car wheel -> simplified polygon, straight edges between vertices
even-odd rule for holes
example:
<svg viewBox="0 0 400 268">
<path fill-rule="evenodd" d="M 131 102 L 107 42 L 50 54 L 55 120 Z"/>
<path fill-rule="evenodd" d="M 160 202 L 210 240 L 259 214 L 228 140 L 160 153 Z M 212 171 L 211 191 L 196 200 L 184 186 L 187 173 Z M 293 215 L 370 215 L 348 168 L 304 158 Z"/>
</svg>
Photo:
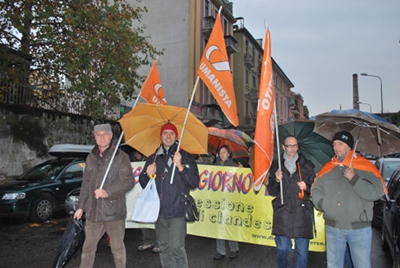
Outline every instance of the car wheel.
<svg viewBox="0 0 400 268">
<path fill-rule="evenodd" d="M 55 205 L 54 197 L 49 194 L 41 194 L 33 203 L 33 204 L 30 217 L 32 221 L 37 222 L 42 222 L 50 219 L 54 211 Z"/>
</svg>

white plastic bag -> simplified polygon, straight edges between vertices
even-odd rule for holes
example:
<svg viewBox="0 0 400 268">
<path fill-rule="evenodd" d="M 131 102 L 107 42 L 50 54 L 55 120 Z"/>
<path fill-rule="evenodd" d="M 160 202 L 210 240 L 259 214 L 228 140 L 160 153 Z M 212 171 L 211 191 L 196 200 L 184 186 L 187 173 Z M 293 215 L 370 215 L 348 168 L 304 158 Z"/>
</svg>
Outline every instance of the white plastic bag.
<svg viewBox="0 0 400 268">
<path fill-rule="evenodd" d="M 136 202 L 132 218 L 132 220 L 136 222 L 147 223 L 154 223 L 157 219 L 159 214 L 160 206 L 160 202 L 156 187 L 155 179 L 151 179 L 148 183 L 145 188 L 140 194 Z"/>
</svg>

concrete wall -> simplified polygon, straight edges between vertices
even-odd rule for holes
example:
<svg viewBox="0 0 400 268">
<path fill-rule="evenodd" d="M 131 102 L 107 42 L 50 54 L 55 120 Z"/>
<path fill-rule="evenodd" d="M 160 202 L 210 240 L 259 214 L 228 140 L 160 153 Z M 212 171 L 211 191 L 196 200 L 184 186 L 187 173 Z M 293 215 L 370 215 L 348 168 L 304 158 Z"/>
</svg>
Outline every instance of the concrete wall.
<svg viewBox="0 0 400 268">
<path fill-rule="evenodd" d="M 53 145 L 66 143 L 87 145 L 95 143 L 92 131 L 95 124 L 91 118 L 68 114 L 56 113 L 48 111 L 0 104 L 0 177 L 20 175 L 28 169 L 53 157 L 46 155 L 39 157 L 40 153 L 35 148 L 30 141 L 34 141 L 38 143 L 42 142 L 46 151 Z M 22 141 L 12 132 L 12 127 L 20 122 L 24 121 L 37 122 L 38 128 L 34 131 L 25 129 L 25 134 L 30 140 L 27 142 Z M 114 129 L 114 137 L 119 138 L 120 126 L 114 122 L 110 122 Z M 43 138 L 36 134 L 42 131 L 44 133 Z M 24 132 L 24 127 L 22 123 L 19 129 Z"/>
</svg>

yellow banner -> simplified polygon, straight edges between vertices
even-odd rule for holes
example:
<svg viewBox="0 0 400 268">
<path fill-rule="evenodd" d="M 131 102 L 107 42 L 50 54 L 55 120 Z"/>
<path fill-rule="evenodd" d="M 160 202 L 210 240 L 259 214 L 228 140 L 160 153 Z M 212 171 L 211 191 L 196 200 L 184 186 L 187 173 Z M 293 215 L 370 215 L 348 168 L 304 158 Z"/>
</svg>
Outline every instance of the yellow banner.
<svg viewBox="0 0 400 268">
<path fill-rule="evenodd" d="M 253 176 L 249 168 L 241 168 L 205 165 L 198 165 L 200 176 L 200 180 L 198 188 L 192 191 L 191 195 L 196 199 L 196 203 L 200 213 L 200 220 L 196 222 L 187 224 L 188 234 L 205 237 L 214 238 L 218 238 L 275 247 L 274 237 L 271 233 L 272 229 L 272 223 L 273 211 L 271 202 L 274 197 L 268 195 L 267 188 L 263 185 L 257 195 L 253 189 Z M 133 162 L 132 165 L 136 183 L 135 187 L 127 196 L 127 206 L 128 212 L 126 228 L 138 228 L 147 227 L 154 228 L 153 224 L 145 224 L 135 223 L 131 221 L 135 202 L 142 189 L 138 183 L 138 177 L 145 162 Z M 315 210 L 315 228 L 314 238 L 310 242 L 310 251 L 325 252 L 325 224 L 322 212 Z"/>
</svg>

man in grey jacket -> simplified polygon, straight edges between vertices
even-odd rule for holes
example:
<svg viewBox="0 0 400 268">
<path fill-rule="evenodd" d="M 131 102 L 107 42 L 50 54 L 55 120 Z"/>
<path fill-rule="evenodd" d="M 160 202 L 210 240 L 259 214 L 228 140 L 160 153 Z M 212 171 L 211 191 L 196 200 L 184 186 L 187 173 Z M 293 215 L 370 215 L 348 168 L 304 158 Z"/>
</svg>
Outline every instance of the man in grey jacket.
<svg viewBox="0 0 400 268">
<path fill-rule="evenodd" d="M 353 137 L 348 131 L 343 131 L 335 134 L 332 140 L 335 155 L 320 171 L 315 182 L 312 187 L 312 200 L 316 208 L 323 211 L 326 224 L 327 264 L 327 268 L 332 268 L 343 267 L 345 251 L 346 251 L 346 241 L 349 245 L 351 258 L 355 267 L 371 268 L 370 257 L 372 237 L 371 222 L 373 214 L 373 203 L 384 194 L 384 187 L 381 176 L 373 164 L 353 151 Z"/>
<path fill-rule="evenodd" d="M 110 124 L 102 124 L 94 126 L 94 135 L 97 144 L 87 158 L 83 175 L 83 179 L 79 199 L 78 207 L 73 218 L 80 219 L 84 211 L 86 215 L 85 234 L 86 236 L 82 251 L 80 268 L 87 268 L 93 267 L 98 242 L 106 231 L 109 236 L 111 249 L 114 259 L 115 267 L 122 268 L 126 267 L 126 252 L 124 243 L 126 210 L 126 193 L 132 189 L 135 183 L 131 165 L 128 155 L 118 148 L 103 187 L 100 187 L 112 156 L 116 148 L 112 143 L 112 132 Z"/>
</svg>

